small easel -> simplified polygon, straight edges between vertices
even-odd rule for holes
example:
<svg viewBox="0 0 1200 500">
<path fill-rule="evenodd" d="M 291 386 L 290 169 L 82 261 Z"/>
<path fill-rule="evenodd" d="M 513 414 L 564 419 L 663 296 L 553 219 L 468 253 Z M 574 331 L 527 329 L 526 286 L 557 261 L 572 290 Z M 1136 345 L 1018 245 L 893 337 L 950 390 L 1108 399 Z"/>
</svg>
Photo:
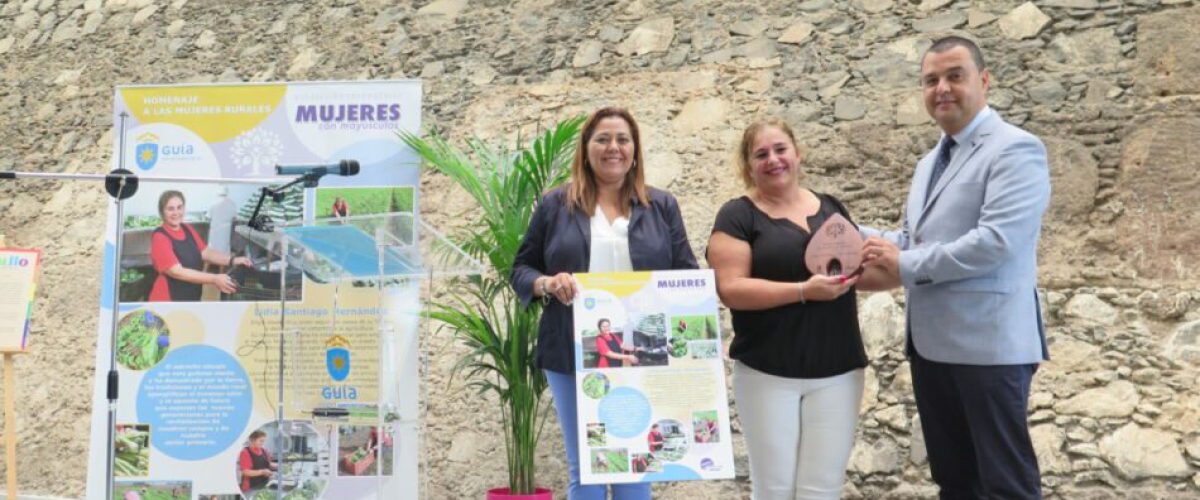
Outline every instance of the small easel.
<svg viewBox="0 0 1200 500">
<path fill-rule="evenodd" d="M 15 412 L 15 355 L 25 352 L 6 350 L 3 354 L 4 412 L 5 424 L 6 472 L 6 498 L 15 500 L 17 496 L 17 486 L 16 457 L 17 439 L 15 421 L 16 417 Z"/>
<path fill-rule="evenodd" d="M 17 469 L 16 465 L 17 449 L 17 441 L 15 399 L 16 386 L 15 381 L 15 356 L 27 352 L 23 349 L 6 346 L 0 350 L 3 355 L 3 363 L 4 418 L 4 436 L 6 452 L 6 499 L 17 500 Z M 4 236 L 0 233 L 0 249 L 6 249 Z"/>
<path fill-rule="evenodd" d="M 5 435 L 6 457 L 6 499 L 16 500 L 17 483 L 16 468 L 16 441 L 15 418 L 15 398 L 14 355 L 18 352 L 12 351 L 3 351 L 3 367 Z M 0 233 L 0 248 L 5 247 L 5 237 Z"/>
</svg>

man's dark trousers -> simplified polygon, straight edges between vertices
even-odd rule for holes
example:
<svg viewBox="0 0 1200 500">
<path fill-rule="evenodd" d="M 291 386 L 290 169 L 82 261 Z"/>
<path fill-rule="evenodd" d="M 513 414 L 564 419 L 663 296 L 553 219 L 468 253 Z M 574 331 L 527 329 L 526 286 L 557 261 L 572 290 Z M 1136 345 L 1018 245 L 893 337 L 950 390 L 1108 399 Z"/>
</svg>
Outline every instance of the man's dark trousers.
<svg viewBox="0 0 1200 500">
<path fill-rule="evenodd" d="M 1031 382 L 1038 364 L 983 366 L 941 363 L 924 359 L 910 345 L 909 352 L 914 390 L 933 479 L 940 486 L 940 499 L 1041 499 L 1040 473 L 1027 426 L 1027 409 Z"/>
</svg>

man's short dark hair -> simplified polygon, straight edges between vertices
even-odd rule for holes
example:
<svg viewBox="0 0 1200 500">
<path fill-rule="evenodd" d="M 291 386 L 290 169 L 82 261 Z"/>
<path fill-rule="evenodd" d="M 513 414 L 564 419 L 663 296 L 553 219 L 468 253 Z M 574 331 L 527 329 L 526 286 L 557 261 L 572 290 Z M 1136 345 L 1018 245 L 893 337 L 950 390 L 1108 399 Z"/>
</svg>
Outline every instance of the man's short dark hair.
<svg viewBox="0 0 1200 500">
<path fill-rule="evenodd" d="M 980 49 L 972 40 L 959 36 L 947 36 L 934 41 L 932 45 L 927 49 L 926 54 L 931 52 L 936 53 L 943 53 L 957 47 L 966 47 L 970 53 L 977 70 L 981 71 L 985 69 L 984 59 Z"/>
</svg>

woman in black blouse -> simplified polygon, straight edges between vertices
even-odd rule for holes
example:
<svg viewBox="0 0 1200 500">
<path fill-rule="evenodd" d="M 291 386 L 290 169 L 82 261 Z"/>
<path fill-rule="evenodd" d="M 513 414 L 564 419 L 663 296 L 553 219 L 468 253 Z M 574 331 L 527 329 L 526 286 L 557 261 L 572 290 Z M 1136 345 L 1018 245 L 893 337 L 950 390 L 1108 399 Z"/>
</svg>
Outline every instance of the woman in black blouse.
<svg viewBox="0 0 1200 500">
<path fill-rule="evenodd" d="M 852 446 L 867 362 L 857 317 L 854 285 L 878 287 L 879 276 L 873 273 L 858 277 L 812 275 L 805 266 L 804 253 L 814 229 L 836 213 L 850 219 L 847 209 L 831 195 L 816 193 L 799 185 L 801 160 L 791 128 L 779 120 L 763 120 L 745 129 L 736 160 L 748 194 L 725 203 L 718 213 L 708 248 L 707 260 L 716 273 L 718 294 L 732 313 L 734 335 L 729 354 L 735 359 L 733 388 L 749 454 L 753 499 L 837 499 L 840 494 L 846 466 Z"/>
</svg>

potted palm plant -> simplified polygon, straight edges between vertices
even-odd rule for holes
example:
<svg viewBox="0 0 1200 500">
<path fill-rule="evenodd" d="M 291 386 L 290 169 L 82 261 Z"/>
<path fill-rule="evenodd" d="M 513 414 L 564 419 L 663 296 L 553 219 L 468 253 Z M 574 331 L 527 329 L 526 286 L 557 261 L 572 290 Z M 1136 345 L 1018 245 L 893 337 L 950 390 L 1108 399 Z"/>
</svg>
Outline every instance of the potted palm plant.
<svg viewBox="0 0 1200 500">
<path fill-rule="evenodd" d="M 487 499 L 552 499 L 549 489 L 535 487 L 535 453 L 548 415 L 549 403 L 543 396 L 548 383 L 534 362 L 540 306 L 524 307 L 513 290 L 510 279 L 515 256 L 540 194 L 566 180 L 577 137 L 585 117 L 579 116 L 558 123 L 535 138 L 531 145 L 522 145 L 519 138 L 515 150 L 491 145 L 478 139 L 467 140 L 468 152 L 454 146 L 436 129 L 425 138 L 402 132 L 399 137 L 431 168 L 449 177 L 478 204 L 470 216 L 479 222 L 463 226 L 451 234 L 449 238 L 471 256 L 488 264 L 489 271 L 457 282 L 445 302 L 430 305 L 425 315 L 451 329 L 469 350 L 458 362 L 455 373 L 464 373 L 472 387 L 498 397 L 505 441 L 509 487 L 489 490 Z"/>
</svg>

